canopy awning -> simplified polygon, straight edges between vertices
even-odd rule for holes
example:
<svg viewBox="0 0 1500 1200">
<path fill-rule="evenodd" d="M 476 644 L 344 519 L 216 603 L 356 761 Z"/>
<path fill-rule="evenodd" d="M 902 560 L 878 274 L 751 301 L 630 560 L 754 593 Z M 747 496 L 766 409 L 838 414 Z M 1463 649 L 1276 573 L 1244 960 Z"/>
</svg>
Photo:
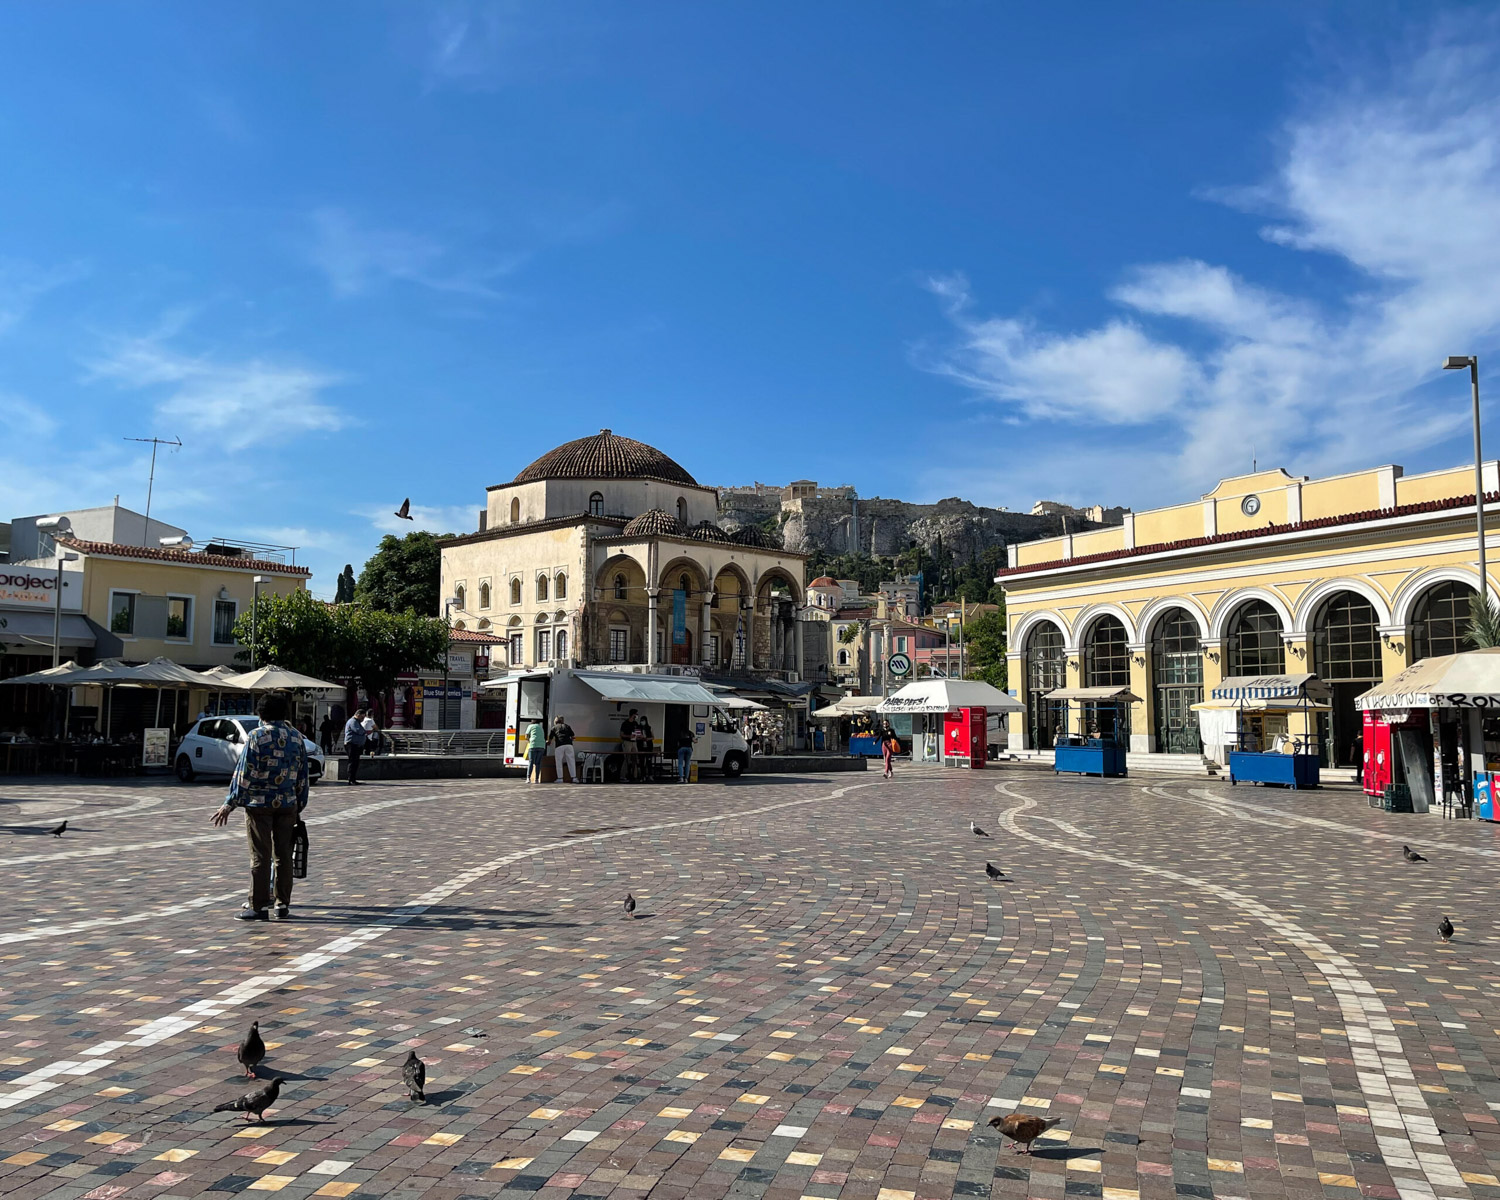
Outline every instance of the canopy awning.
<svg viewBox="0 0 1500 1200">
<path fill-rule="evenodd" d="M 724 706 L 718 697 L 694 680 L 650 678 L 614 672 L 580 673 L 576 677 L 606 700 L 619 703 L 635 702 Z"/>
<path fill-rule="evenodd" d="M 704 684 L 705 689 L 714 695 L 716 707 L 736 711 L 766 711 L 767 706 L 726 686 L 711 684 Z"/>
<path fill-rule="evenodd" d="M 983 707 L 994 712 L 1024 712 L 1024 705 L 1013 697 L 987 683 L 975 680 L 929 679 L 911 682 L 880 703 L 875 711 L 883 713 L 941 713 L 963 708 Z"/>
<path fill-rule="evenodd" d="M 1235 676 L 1225 678 L 1211 690 L 1211 699 L 1249 699 L 1306 698 L 1314 701 L 1331 699 L 1331 688 L 1313 673 L 1296 674 Z"/>
<path fill-rule="evenodd" d="M 809 714 L 812 719 L 830 719 L 875 711 L 882 702 L 882 697 L 869 695 L 847 695 Z"/>
<path fill-rule="evenodd" d="M 52 647 L 54 640 L 54 613 L 34 611 L 6 610 L 0 612 L 0 644 L 31 648 L 38 652 Z M 68 647 L 93 646 L 96 639 L 85 618 L 76 614 L 64 614 L 61 619 L 59 644 Z"/>
<path fill-rule="evenodd" d="M 1315 713 L 1331 711 L 1331 705 L 1324 701 L 1308 701 L 1287 697 L 1269 697 L 1240 700 L 1221 698 L 1199 702 L 1190 706 L 1193 711 L 1222 711 L 1271 712 L 1299 712 L 1304 710 Z"/>
<path fill-rule="evenodd" d="M 1356 707 L 1361 710 L 1381 710 L 1423 708 L 1500 708 L 1500 646 L 1424 659 L 1370 689 L 1356 698 Z"/>
<path fill-rule="evenodd" d="M 215 686 L 216 681 L 210 677 L 190 669 L 163 657 L 158 657 L 129 670 L 130 679 L 135 682 L 168 686 L 188 686 L 202 688 Z"/>
<path fill-rule="evenodd" d="M 252 691 L 278 691 L 317 690 L 342 692 L 346 689 L 343 684 L 313 678 L 278 666 L 269 665 L 258 669 L 218 680 L 212 686 Z"/>
<path fill-rule="evenodd" d="M 1049 700 L 1059 700 L 1102 703 L 1114 702 L 1121 703 L 1132 703 L 1139 702 L 1141 698 L 1132 693 L 1127 686 L 1096 686 L 1056 689 L 1046 694 L 1045 698 Z"/>
</svg>

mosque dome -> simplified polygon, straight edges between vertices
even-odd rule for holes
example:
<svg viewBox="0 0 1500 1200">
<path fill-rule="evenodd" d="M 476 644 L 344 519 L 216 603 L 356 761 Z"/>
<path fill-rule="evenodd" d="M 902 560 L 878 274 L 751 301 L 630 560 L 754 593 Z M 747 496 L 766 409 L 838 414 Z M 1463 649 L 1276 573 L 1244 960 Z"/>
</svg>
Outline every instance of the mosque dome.
<svg viewBox="0 0 1500 1200">
<path fill-rule="evenodd" d="M 517 474 L 513 482 L 517 484 L 560 479 L 604 480 L 608 479 L 649 480 L 697 488 L 697 482 L 685 469 L 661 451 L 644 443 L 613 434 L 608 428 L 599 433 L 565 443 L 543 455 Z"/>
<path fill-rule="evenodd" d="M 623 537 L 675 536 L 680 537 L 687 535 L 687 529 L 678 518 L 660 509 L 650 509 L 629 521 L 623 529 Z"/>
</svg>

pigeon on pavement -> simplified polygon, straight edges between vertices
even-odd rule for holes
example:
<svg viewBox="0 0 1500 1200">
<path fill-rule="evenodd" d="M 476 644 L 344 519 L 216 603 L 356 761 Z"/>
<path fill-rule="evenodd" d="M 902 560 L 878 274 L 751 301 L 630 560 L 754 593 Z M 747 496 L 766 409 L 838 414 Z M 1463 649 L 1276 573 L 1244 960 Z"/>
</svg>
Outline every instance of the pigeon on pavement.
<svg viewBox="0 0 1500 1200">
<path fill-rule="evenodd" d="M 1429 861 L 1423 855 L 1413 850 L 1408 845 L 1403 845 L 1403 858 L 1408 862 L 1412 863 Z"/>
<path fill-rule="evenodd" d="M 1445 915 L 1441 920 L 1438 928 L 1442 941 L 1446 943 L 1452 940 L 1455 930 L 1451 920 Z"/>
<path fill-rule="evenodd" d="M 233 1101 L 215 1107 L 213 1112 L 235 1111 L 245 1113 L 248 1121 L 252 1113 L 257 1120 L 263 1120 L 263 1113 L 276 1101 L 282 1081 L 281 1077 L 274 1077 L 268 1085 L 245 1094 Z"/>
<path fill-rule="evenodd" d="M 425 1095 L 424 1091 L 426 1074 L 424 1062 L 412 1051 L 410 1050 L 402 1068 L 402 1077 L 411 1100 L 417 1103 L 425 1103 Z"/>
<path fill-rule="evenodd" d="M 1061 1123 L 1062 1117 L 1046 1118 L 1025 1114 L 1013 1113 L 1006 1116 L 992 1118 L 988 1123 L 1011 1140 L 1015 1147 L 1025 1147 L 1016 1152 L 1030 1153 L 1030 1144 L 1043 1133 Z"/>
<path fill-rule="evenodd" d="M 997 880 L 1005 878 L 1003 870 L 996 867 L 992 862 L 986 862 L 986 873 L 990 879 Z"/>
<path fill-rule="evenodd" d="M 623 903 L 623 910 L 626 916 L 633 919 L 636 908 L 636 901 L 632 894 L 628 893 Z"/>
<path fill-rule="evenodd" d="M 237 1048 L 237 1059 L 244 1068 L 246 1078 L 257 1078 L 255 1067 L 264 1059 L 266 1048 L 258 1029 L 258 1020 L 251 1025 L 245 1037 Z"/>
<path fill-rule="evenodd" d="M 971 820 L 970 825 L 971 831 L 975 836 L 988 838 L 992 836 L 979 827 Z"/>
<path fill-rule="evenodd" d="M 67 821 L 65 820 L 50 831 L 52 836 L 60 838 L 67 829 Z"/>
<path fill-rule="evenodd" d="M 400 507 L 394 514 L 399 518 L 407 520 L 415 520 L 410 514 L 410 498 L 405 498 Z"/>
</svg>

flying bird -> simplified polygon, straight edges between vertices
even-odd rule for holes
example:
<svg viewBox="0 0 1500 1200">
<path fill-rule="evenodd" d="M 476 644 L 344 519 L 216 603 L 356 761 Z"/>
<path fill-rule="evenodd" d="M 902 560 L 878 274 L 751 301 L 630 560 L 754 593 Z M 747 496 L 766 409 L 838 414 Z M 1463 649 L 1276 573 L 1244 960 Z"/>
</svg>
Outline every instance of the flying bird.
<svg viewBox="0 0 1500 1200">
<path fill-rule="evenodd" d="M 60 838 L 67 829 L 67 821 L 65 820 L 50 831 L 52 836 Z"/>
<path fill-rule="evenodd" d="M 1446 915 L 1441 919 L 1438 929 L 1442 941 L 1446 943 L 1451 941 L 1454 935 L 1455 929 L 1450 919 Z"/>
<path fill-rule="evenodd" d="M 1019 1153 L 1030 1153 L 1030 1144 L 1043 1133 L 1061 1123 L 1062 1117 L 1047 1118 L 1017 1113 L 1013 1113 L 1006 1116 L 992 1118 L 988 1123 L 1011 1140 Z"/>
<path fill-rule="evenodd" d="M 411 1100 L 416 1103 L 425 1103 L 425 1095 L 424 1091 L 426 1074 L 424 1062 L 411 1050 L 402 1066 L 402 1077 Z"/>
<path fill-rule="evenodd" d="M 246 1121 L 253 1115 L 258 1120 L 263 1120 L 263 1114 L 276 1101 L 282 1081 L 281 1077 L 276 1077 L 266 1086 L 247 1093 L 233 1101 L 216 1106 L 214 1112 L 234 1111 L 246 1113 Z"/>
<path fill-rule="evenodd" d="M 1408 845 L 1403 845 L 1402 850 L 1405 861 L 1412 863 L 1429 861 L 1423 855 L 1413 850 Z"/>
<path fill-rule="evenodd" d="M 257 1078 L 256 1068 L 265 1056 L 266 1048 L 258 1029 L 258 1021 L 252 1023 L 245 1037 L 239 1045 L 236 1052 L 238 1060 L 244 1068 L 246 1078 Z"/>
<path fill-rule="evenodd" d="M 970 825 L 971 831 L 975 836 L 988 838 L 990 835 L 971 820 Z"/>
<path fill-rule="evenodd" d="M 986 873 L 990 879 L 997 880 L 1005 878 L 1003 870 L 996 867 L 992 862 L 986 862 Z"/>
<path fill-rule="evenodd" d="M 415 520 L 410 514 L 410 498 L 405 498 L 400 507 L 394 514 L 399 518 L 407 520 Z"/>
<path fill-rule="evenodd" d="M 623 902 L 622 907 L 626 916 L 633 919 L 636 909 L 637 903 L 632 894 L 627 893 L 627 896 Z"/>
</svg>

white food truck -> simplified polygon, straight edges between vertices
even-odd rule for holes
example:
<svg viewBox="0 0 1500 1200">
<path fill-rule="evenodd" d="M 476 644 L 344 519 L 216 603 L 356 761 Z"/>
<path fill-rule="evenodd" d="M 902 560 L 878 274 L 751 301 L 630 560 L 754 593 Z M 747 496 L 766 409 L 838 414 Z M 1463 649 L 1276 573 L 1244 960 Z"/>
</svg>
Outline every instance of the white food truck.
<svg viewBox="0 0 1500 1200">
<path fill-rule="evenodd" d="M 601 755 L 606 780 L 618 780 L 624 763 L 619 726 L 633 709 L 648 720 L 656 750 L 673 761 L 673 747 L 684 727 L 694 734 L 693 760 L 701 772 L 713 768 L 732 778 L 743 774 L 749 762 L 749 747 L 726 708 L 733 702 L 689 676 L 645 674 L 605 669 L 540 668 L 516 671 L 481 684 L 487 690 L 505 692 L 505 763 L 525 764 L 524 729 L 535 719 L 549 729 L 558 714 L 573 728 L 580 772 L 588 755 Z"/>
</svg>

